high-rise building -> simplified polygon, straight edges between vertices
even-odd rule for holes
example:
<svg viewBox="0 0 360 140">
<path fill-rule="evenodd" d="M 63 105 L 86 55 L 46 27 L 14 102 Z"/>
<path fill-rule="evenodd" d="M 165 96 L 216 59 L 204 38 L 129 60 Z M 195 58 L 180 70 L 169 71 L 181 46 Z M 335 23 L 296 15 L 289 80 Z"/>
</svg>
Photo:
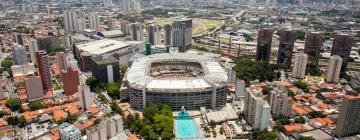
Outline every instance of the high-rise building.
<svg viewBox="0 0 360 140">
<path fill-rule="evenodd" d="M 275 88 L 270 92 L 270 101 L 269 101 L 271 109 L 271 113 L 277 116 L 281 115 L 289 116 L 291 112 L 292 102 L 291 96 L 290 98 L 288 95 L 288 94 L 287 90 L 283 89 Z"/>
<path fill-rule="evenodd" d="M 19 44 L 23 46 L 24 46 L 24 34 L 22 33 L 16 33 L 14 36 L 14 43 Z"/>
<path fill-rule="evenodd" d="M 38 68 L 39 74 L 40 75 L 44 91 L 52 88 L 51 73 L 50 67 L 50 63 L 46 51 L 41 50 L 36 52 L 35 51 L 36 56 L 36 60 L 38 64 Z"/>
<path fill-rule="evenodd" d="M 44 95 L 44 93 L 42 85 L 41 78 L 38 76 L 37 76 L 31 75 L 33 76 L 29 76 L 26 80 L 25 78 L 25 86 L 27 94 L 27 97 L 28 101 L 36 100 L 42 98 Z"/>
<path fill-rule="evenodd" d="M 91 95 L 90 88 L 86 85 L 79 85 L 78 88 L 78 90 L 80 98 L 80 105 L 82 109 L 86 110 L 90 108 L 92 103 L 91 101 L 91 97 L 90 93 Z"/>
<path fill-rule="evenodd" d="M 89 28 L 94 30 L 98 30 L 100 25 L 100 23 L 98 15 L 96 12 L 90 12 L 89 15 Z"/>
<path fill-rule="evenodd" d="M 23 65 L 27 63 L 28 63 L 27 56 L 26 48 L 21 45 L 16 45 L 18 44 L 14 45 L 13 44 L 12 49 L 13 59 L 16 65 Z"/>
<path fill-rule="evenodd" d="M 86 19 L 84 18 L 78 18 L 77 21 L 77 31 L 85 31 L 83 30 L 87 29 L 86 24 Z"/>
<path fill-rule="evenodd" d="M 269 62 L 271 55 L 271 49 L 272 41 L 273 31 L 270 29 L 260 29 L 258 32 L 257 47 L 256 56 L 256 60 L 258 61 L 262 61 Z"/>
<path fill-rule="evenodd" d="M 164 28 L 164 45 L 167 46 L 171 46 L 172 44 L 172 25 L 168 24 L 165 24 L 163 28 Z"/>
<path fill-rule="evenodd" d="M 132 40 L 143 41 L 144 41 L 144 27 L 141 23 L 137 22 L 138 23 L 132 23 L 130 26 L 130 32 L 132 39 Z"/>
<path fill-rule="evenodd" d="M 112 5 L 112 0 L 104 0 L 104 6 L 107 7 L 111 7 Z"/>
<path fill-rule="evenodd" d="M 38 50 L 44 50 L 48 52 L 50 52 L 54 50 L 54 49 L 59 47 L 60 45 L 61 47 L 61 43 L 60 41 L 57 37 L 51 36 L 45 36 L 47 37 L 42 37 L 36 38 L 38 47 Z"/>
<path fill-rule="evenodd" d="M 147 34 L 146 39 L 147 37 L 147 42 L 151 44 L 152 45 L 160 45 L 161 43 L 161 26 L 155 24 L 151 24 L 146 27 Z"/>
<path fill-rule="evenodd" d="M 343 63 L 341 71 L 344 72 L 347 70 L 347 67 L 351 50 L 354 40 L 351 36 L 345 35 L 336 35 L 334 38 L 333 45 L 331 51 L 331 55 L 338 55 L 343 59 Z"/>
<path fill-rule="evenodd" d="M 65 56 L 64 52 L 58 52 L 57 55 L 56 59 L 57 57 L 57 63 L 59 67 L 60 71 L 64 71 L 67 70 L 68 66 L 67 59 L 66 58 L 66 54 Z"/>
<path fill-rule="evenodd" d="M 83 139 L 81 137 L 81 133 L 79 129 L 71 124 L 64 122 L 66 123 L 62 123 L 59 127 L 60 140 L 79 140 Z"/>
<path fill-rule="evenodd" d="M 179 49 L 177 50 L 180 52 L 185 52 L 190 49 L 191 49 L 192 43 L 192 19 L 180 18 L 175 20 L 174 21 L 172 25 L 172 46 Z"/>
<path fill-rule="evenodd" d="M 129 25 L 128 21 L 124 21 L 126 20 L 122 21 L 121 20 L 120 29 L 124 34 L 125 35 L 129 35 L 131 33 L 130 30 L 130 23 Z"/>
<path fill-rule="evenodd" d="M 266 100 L 265 100 L 263 95 L 262 92 L 253 87 L 247 89 L 247 93 L 245 95 L 244 106 L 245 104 L 244 110 L 244 114 L 245 118 L 250 125 L 256 130 L 263 131 L 263 130 L 267 130 L 269 122 L 270 114 L 270 107 Z"/>
<path fill-rule="evenodd" d="M 360 88 L 360 73 L 355 73 L 357 74 L 352 74 L 351 81 L 350 79 L 350 84 L 352 88 Z"/>
<path fill-rule="evenodd" d="M 36 61 L 35 52 L 38 51 L 38 44 L 36 39 L 31 39 L 29 46 L 29 50 L 30 58 L 32 63 L 37 64 Z"/>
<path fill-rule="evenodd" d="M 327 70 L 326 79 L 327 82 L 338 82 L 339 80 L 339 76 L 340 74 L 343 61 L 343 60 L 340 56 L 336 55 L 334 55 L 330 57 Z"/>
<path fill-rule="evenodd" d="M 235 89 L 235 95 L 238 96 L 244 96 L 245 94 L 245 88 L 246 84 L 244 80 L 241 80 L 237 78 L 236 80 Z"/>
<path fill-rule="evenodd" d="M 70 31 L 72 32 L 77 31 L 78 28 L 77 23 L 78 23 L 77 20 L 78 19 L 76 11 L 75 11 L 71 9 L 69 10 L 64 11 L 64 18 L 65 30 Z"/>
<path fill-rule="evenodd" d="M 359 134 L 360 132 L 360 124 L 359 120 L 360 116 L 360 96 L 358 95 L 346 95 L 342 97 L 342 102 L 340 108 L 339 117 L 338 117 L 336 126 L 335 130 L 335 134 L 339 135 L 337 136 L 345 137 Z"/>
<path fill-rule="evenodd" d="M 116 28 L 116 20 L 110 17 L 108 17 L 107 22 L 108 31 L 109 30 L 115 30 Z"/>
<path fill-rule="evenodd" d="M 123 124 L 122 119 L 120 115 L 116 115 L 111 118 L 107 118 L 102 121 L 99 125 L 96 125 L 90 128 L 87 132 L 88 140 L 106 140 L 110 139 L 118 134 L 123 132 Z"/>
<path fill-rule="evenodd" d="M 130 0 L 120 0 L 120 5 L 123 12 L 130 12 L 131 11 Z"/>
<path fill-rule="evenodd" d="M 313 32 L 314 33 L 310 33 L 312 34 L 307 35 L 305 43 L 305 47 L 304 51 L 308 56 L 309 59 L 308 62 L 310 66 L 318 66 L 319 58 L 320 60 L 320 53 L 323 40 L 323 36 L 322 34 Z"/>
<path fill-rule="evenodd" d="M 296 39 L 296 34 L 292 31 L 282 31 L 280 34 L 279 51 L 278 50 L 277 64 L 283 65 L 284 66 L 289 67 L 291 66 L 293 51 L 294 47 L 294 43 Z"/>
<path fill-rule="evenodd" d="M 307 63 L 308 55 L 303 53 L 299 53 L 295 55 L 295 59 L 294 61 L 292 73 L 292 77 L 295 78 L 301 79 L 305 78 Z"/>
<path fill-rule="evenodd" d="M 119 62 L 115 58 L 108 56 L 103 56 L 101 57 L 92 57 L 91 59 L 93 63 L 94 68 L 91 69 L 93 76 L 97 77 L 97 78 L 100 82 L 107 83 L 111 83 L 120 79 L 119 70 Z"/>
<path fill-rule="evenodd" d="M 65 94 L 69 96 L 74 94 L 78 92 L 78 86 L 80 85 L 79 78 L 79 74 L 77 70 L 76 69 L 68 68 L 67 70 L 63 71 L 62 70 L 61 76 L 61 80 L 63 84 L 63 89 Z"/>
</svg>

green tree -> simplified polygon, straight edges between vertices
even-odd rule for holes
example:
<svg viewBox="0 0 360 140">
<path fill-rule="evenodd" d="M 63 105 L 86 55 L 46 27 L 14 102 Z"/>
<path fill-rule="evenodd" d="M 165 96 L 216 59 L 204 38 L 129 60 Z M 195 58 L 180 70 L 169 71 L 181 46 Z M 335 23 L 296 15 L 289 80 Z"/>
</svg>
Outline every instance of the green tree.
<svg viewBox="0 0 360 140">
<path fill-rule="evenodd" d="M 269 95 L 272 89 L 273 88 L 267 87 L 265 87 L 262 91 L 263 94 L 265 95 Z"/>
<path fill-rule="evenodd" d="M 74 123 L 77 119 L 78 116 L 76 115 L 69 115 L 66 120 L 66 122 L 70 123 L 70 124 Z"/>
<path fill-rule="evenodd" d="M 98 83 L 99 83 L 98 79 L 94 76 L 92 76 L 87 79 L 86 80 L 86 86 L 87 84 L 90 88 L 92 92 L 94 92 L 96 87 L 97 87 Z"/>
<path fill-rule="evenodd" d="M 236 73 L 236 74 L 239 79 L 243 79 L 246 83 L 247 87 L 249 85 L 250 81 L 258 79 L 260 81 L 267 81 L 265 80 L 271 81 L 274 79 L 276 74 L 274 72 L 273 67 L 269 64 L 265 62 L 255 61 L 253 61 L 249 59 L 245 59 L 241 60 L 237 60 L 236 62 L 236 66 L 232 69 L 237 72 Z"/>
<path fill-rule="evenodd" d="M 120 87 L 118 83 L 111 83 L 107 85 L 107 87 L 108 95 L 113 99 L 119 99 L 120 97 Z"/>
<path fill-rule="evenodd" d="M 13 61 L 11 60 L 6 60 L 8 59 L 4 60 L 1 62 L 1 67 L 5 68 L 6 69 L 10 68 L 13 64 Z"/>
<path fill-rule="evenodd" d="M 295 118 L 295 123 L 299 123 L 304 124 L 306 120 L 305 119 L 303 116 L 298 116 L 300 117 Z"/>
<path fill-rule="evenodd" d="M 0 111 L 0 118 L 1 118 L 6 115 L 7 115 L 4 111 Z"/>
<path fill-rule="evenodd" d="M 157 140 L 158 138 L 156 135 L 153 131 L 151 127 L 152 126 L 147 125 L 145 126 L 144 127 L 140 132 L 140 135 L 144 137 L 144 139 L 149 140 Z"/>
<path fill-rule="evenodd" d="M 309 86 L 303 81 L 298 81 L 294 83 L 295 86 L 303 90 L 304 90 Z"/>
<path fill-rule="evenodd" d="M 29 106 L 30 110 L 33 111 L 41 109 L 48 107 L 47 106 L 37 101 L 31 101 L 28 106 Z"/>
<path fill-rule="evenodd" d="M 111 102 L 110 107 L 113 111 L 114 112 L 119 114 L 123 116 L 123 111 L 120 107 L 116 102 Z"/>
<path fill-rule="evenodd" d="M 323 112 L 317 111 L 312 111 L 314 112 L 310 112 L 308 115 L 311 117 L 309 118 L 320 118 L 318 117 L 323 118 L 324 118 L 327 116 L 322 113 Z"/>
<path fill-rule="evenodd" d="M 305 32 L 301 30 L 297 30 L 296 32 L 295 30 L 295 33 L 297 37 L 297 39 L 301 40 L 305 40 Z"/>
<path fill-rule="evenodd" d="M 19 123 L 19 118 L 16 116 L 12 117 L 8 117 L 7 120 L 8 124 L 12 125 L 13 126 L 17 126 Z"/>
<path fill-rule="evenodd" d="M 20 99 L 15 98 L 11 98 L 7 100 L 6 105 L 8 107 L 13 111 L 16 111 L 21 109 L 21 107 L 22 103 Z"/>
</svg>

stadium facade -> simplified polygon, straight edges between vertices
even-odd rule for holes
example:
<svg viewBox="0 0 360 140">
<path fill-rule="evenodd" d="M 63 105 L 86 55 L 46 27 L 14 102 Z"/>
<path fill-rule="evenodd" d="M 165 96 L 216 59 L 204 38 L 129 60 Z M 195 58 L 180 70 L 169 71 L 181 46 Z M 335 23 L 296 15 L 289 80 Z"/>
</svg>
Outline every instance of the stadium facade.
<svg viewBox="0 0 360 140">
<path fill-rule="evenodd" d="M 130 104 L 134 109 L 141 110 L 148 104 L 155 103 L 169 103 L 174 110 L 180 110 L 183 106 L 188 110 L 196 110 L 201 108 L 199 107 L 205 107 L 211 109 L 220 109 L 226 106 L 226 95 L 228 91 L 227 74 L 224 68 L 220 64 L 218 59 L 219 58 L 203 54 L 191 53 L 161 53 L 139 58 L 133 62 L 126 75 L 124 80 L 127 87 L 130 98 Z"/>
</svg>

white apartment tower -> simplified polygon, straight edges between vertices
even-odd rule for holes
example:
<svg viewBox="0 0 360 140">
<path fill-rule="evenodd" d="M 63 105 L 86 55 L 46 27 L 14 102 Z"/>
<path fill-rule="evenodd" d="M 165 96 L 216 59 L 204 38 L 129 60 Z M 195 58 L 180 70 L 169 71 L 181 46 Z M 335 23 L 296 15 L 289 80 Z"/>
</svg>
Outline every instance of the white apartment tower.
<svg viewBox="0 0 360 140">
<path fill-rule="evenodd" d="M 31 39 L 29 46 L 29 50 L 30 58 L 32 63 L 36 64 L 36 61 L 35 52 L 38 51 L 38 47 L 37 40 L 35 39 Z"/>
<path fill-rule="evenodd" d="M 155 24 L 151 24 L 146 27 L 147 34 L 146 39 L 147 37 L 147 42 L 153 45 L 160 45 L 161 43 L 161 26 Z"/>
<path fill-rule="evenodd" d="M 172 46 L 178 48 L 179 52 L 185 52 L 190 49 L 191 49 L 192 41 L 192 19 L 181 18 L 175 20 L 172 25 Z"/>
<path fill-rule="evenodd" d="M 86 28 L 86 20 L 83 18 L 79 18 L 77 21 L 77 31 L 84 31 Z"/>
<path fill-rule="evenodd" d="M 89 109 L 91 105 L 91 97 L 90 93 L 91 95 L 90 88 L 86 85 L 79 85 L 78 88 L 79 93 L 80 97 L 80 106 L 85 110 Z"/>
<path fill-rule="evenodd" d="M 130 26 L 130 32 L 132 40 L 140 41 L 144 41 L 144 28 L 143 24 L 142 24 L 138 22 L 136 23 L 132 23 Z"/>
<path fill-rule="evenodd" d="M 77 31 L 78 28 L 77 23 L 78 23 L 77 20 L 78 16 L 77 18 L 77 13 L 73 10 L 72 9 L 64 11 L 64 18 L 65 30 L 73 32 Z"/>
<path fill-rule="evenodd" d="M 100 25 L 99 17 L 97 13 L 95 12 L 90 12 L 89 15 L 89 28 L 94 30 L 98 30 Z"/>
<path fill-rule="evenodd" d="M 304 53 L 299 53 L 295 55 L 294 63 L 293 66 L 292 77 L 295 78 L 301 79 L 305 78 L 305 75 L 307 63 L 308 55 Z"/>
<path fill-rule="evenodd" d="M 245 104 L 244 110 L 244 114 L 245 118 L 250 125 L 256 130 L 263 131 L 263 130 L 267 130 L 269 122 L 270 114 L 270 107 L 266 100 L 265 100 L 263 95 L 262 92 L 253 87 L 252 87 L 248 89 L 246 94 L 245 97 L 244 105 Z"/>
<path fill-rule="evenodd" d="M 59 127 L 60 139 L 63 140 L 79 140 L 83 139 L 81 137 L 81 133 L 79 129 L 72 125 L 68 123 L 62 123 Z"/>
<path fill-rule="evenodd" d="M 329 82 L 338 82 L 343 60 L 340 56 L 336 55 L 334 55 L 330 57 L 327 70 L 326 77 L 326 81 Z"/>
<path fill-rule="evenodd" d="M 287 116 L 289 116 L 291 112 L 291 105 L 292 101 L 290 97 L 289 99 L 288 92 L 284 89 L 280 89 L 276 88 L 272 90 L 270 94 L 270 101 L 271 113 L 278 116 L 281 114 Z"/>
<path fill-rule="evenodd" d="M 28 63 L 27 57 L 27 53 L 25 47 L 24 47 L 21 45 L 15 44 L 17 45 L 13 45 L 12 48 L 13 59 L 16 65 L 23 65 L 27 63 Z"/>
</svg>

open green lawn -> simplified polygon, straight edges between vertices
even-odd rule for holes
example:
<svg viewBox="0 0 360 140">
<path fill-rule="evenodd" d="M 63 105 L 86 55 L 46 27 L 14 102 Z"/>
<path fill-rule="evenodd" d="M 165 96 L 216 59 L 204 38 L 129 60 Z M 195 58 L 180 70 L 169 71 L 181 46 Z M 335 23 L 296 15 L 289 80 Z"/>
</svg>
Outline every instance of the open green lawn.
<svg viewBox="0 0 360 140">
<path fill-rule="evenodd" d="M 175 20 L 172 18 L 155 18 L 155 22 L 160 25 L 162 26 L 166 24 L 170 24 Z"/>
</svg>

